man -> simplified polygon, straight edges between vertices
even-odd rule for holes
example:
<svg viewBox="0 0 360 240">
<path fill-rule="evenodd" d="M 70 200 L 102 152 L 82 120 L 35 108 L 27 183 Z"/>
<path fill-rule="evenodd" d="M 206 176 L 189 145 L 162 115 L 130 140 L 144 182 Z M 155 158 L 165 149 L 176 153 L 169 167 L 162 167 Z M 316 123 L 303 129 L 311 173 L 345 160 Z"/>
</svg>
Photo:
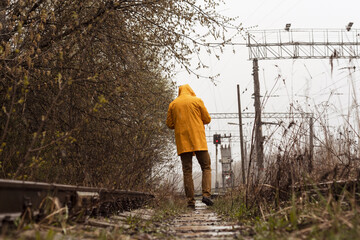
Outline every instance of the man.
<svg viewBox="0 0 360 240">
<path fill-rule="evenodd" d="M 170 103 L 167 116 L 166 124 L 171 129 L 175 129 L 175 137 L 177 148 L 177 152 L 181 159 L 184 178 L 185 193 L 188 200 L 188 208 L 195 208 L 194 189 L 194 185 L 192 175 L 192 156 L 195 155 L 202 169 L 202 202 L 209 206 L 214 204 L 210 198 L 211 196 L 211 176 L 210 157 L 208 151 L 204 124 L 210 123 L 211 118 L 201 99 L 197 97 L 194 92 L 188 84 L 179 87 L 179 94 L 177 98 Z"/>
</svg>

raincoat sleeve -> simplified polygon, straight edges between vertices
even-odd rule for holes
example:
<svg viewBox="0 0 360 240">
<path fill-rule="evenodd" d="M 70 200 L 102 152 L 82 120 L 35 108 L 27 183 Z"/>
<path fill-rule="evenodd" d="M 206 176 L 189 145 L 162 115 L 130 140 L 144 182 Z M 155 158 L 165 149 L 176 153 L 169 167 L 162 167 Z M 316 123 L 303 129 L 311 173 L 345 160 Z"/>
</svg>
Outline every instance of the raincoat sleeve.
<svg viewBox="0 0 360 240">
<path fill-rule="evenodd" d="M 170 103 L 167 115 L 166 124 L 170 129 L 174 129 L 175 127 L 175 126 L 172 115 L 171 105 Z"/>
<path fill-rule="evenodd" d="M 211 122 L 211 118 L 202 100 L 200 98 L 200 106 L 201 118 L 203 122 L 203 124 L 209 124 Z"/>
</svg>

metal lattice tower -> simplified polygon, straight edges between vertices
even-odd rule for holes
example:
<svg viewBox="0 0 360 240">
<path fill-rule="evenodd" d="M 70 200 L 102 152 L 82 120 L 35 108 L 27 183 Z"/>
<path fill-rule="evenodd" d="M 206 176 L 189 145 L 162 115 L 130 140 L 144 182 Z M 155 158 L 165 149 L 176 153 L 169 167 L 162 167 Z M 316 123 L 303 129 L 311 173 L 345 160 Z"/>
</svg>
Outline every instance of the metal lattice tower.
<svg viewBox="0 0 360 240">
<path fill-rule="evenodd" d="M 282 119 L 285 118 L 308 118 L 313 117 L 313 113 L 290 113 L 272 112 L 268 112 L 266 113 L 262 113 L 262 118 L 269 118 L 267 119 L 273 118 L 277 119 L 278 118 Z M 237 119 L 239 118 L 239 114 L 237 113 L 210 113 L 211 118 L 214 119 Z M 249 118 L 254 119 L 255 117 L 255 113 L 249 112 L 243 112 L 242 114 L 242 118 Z"/>
<path fill-rule="evenodd" d="M 337 59 L 341 58 L 345 59 L 360 58 L 360 30 L 351 28 L 354 23 L 350 22 L 345 29 L 290 29 L 291 24 L 286 24 L 285 30 L 273 30 L 251 31 L 248 34 L 248 39 L 247 46 L 249 50 L 249 60 L 253 60 L 254 94 L 255 120 L 255 146 L 258 169 L 263 168 L 263 145 L 261 113 L 259 78 L 258 75 L 258 60 L 298 59 Z M 309 158 L 312 159 L 312 151 Z"/>
<path fill-rule="evenodd" d="M 312 59 L 341 58 L 345 59 L 354 58 L 360 58 L 360 29 L 297 29 L 291 30 L 287 30 L 272 30 L 252 31 L 248 33 L 248 39 L 247 46 L 249 49 L 249 59 L 252 60 L 256 59 L 261 60 L 292 59 Z"/>
</svg>

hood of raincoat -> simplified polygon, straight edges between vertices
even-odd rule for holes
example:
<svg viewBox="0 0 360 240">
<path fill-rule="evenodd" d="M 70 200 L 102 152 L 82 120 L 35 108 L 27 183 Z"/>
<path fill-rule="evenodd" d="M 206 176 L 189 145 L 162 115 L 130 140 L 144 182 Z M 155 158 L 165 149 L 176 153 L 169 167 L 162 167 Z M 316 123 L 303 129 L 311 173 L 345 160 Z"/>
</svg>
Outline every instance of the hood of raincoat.
<svg viewBox="0 0 360 240">
<path fill-rule="evenodd" d="M 194 92 L 190 86 L 187 84 L 179 87 L 179 93 L 177 98 L 170 103 L 168 111 L 166 123 L 169 128 L 175 130 L 175 137 L 178 156 L 182 153 L 208 150 L 204 124 L 210 124 L 211 118 L 202 100 L 196 96 Z"/>
<path fill-rule="evenodd" d="M 187 84 L 183 85 L 179 87 L 179 91 L 178 96 L 183 95 L 187 95 L 196 96 L 192 88 Z"/>
</svg>

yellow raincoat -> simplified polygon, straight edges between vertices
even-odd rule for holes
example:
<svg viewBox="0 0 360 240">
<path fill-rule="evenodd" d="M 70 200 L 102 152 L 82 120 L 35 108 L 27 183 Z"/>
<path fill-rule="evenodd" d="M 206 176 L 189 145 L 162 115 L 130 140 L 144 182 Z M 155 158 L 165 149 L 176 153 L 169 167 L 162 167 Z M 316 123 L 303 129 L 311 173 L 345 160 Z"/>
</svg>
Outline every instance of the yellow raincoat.
<svg viewBox="0 0 360 240">
<path fill-rule="evenodd" d="M 170 103 L 167 115 L 166 125 L 171 129 L 175 129 L 175 137 L 177 148 L 177 152 L 179 156 L 181 153 L 208 150 L 206 138 L 205 133 L 205 129 L 204 124 L 210 124 L 211 118 L 202 100 L 196 96 L 194 92 L 188 84 L 179 87 L 179 94 L 177 98 Z"/>
</svg>

